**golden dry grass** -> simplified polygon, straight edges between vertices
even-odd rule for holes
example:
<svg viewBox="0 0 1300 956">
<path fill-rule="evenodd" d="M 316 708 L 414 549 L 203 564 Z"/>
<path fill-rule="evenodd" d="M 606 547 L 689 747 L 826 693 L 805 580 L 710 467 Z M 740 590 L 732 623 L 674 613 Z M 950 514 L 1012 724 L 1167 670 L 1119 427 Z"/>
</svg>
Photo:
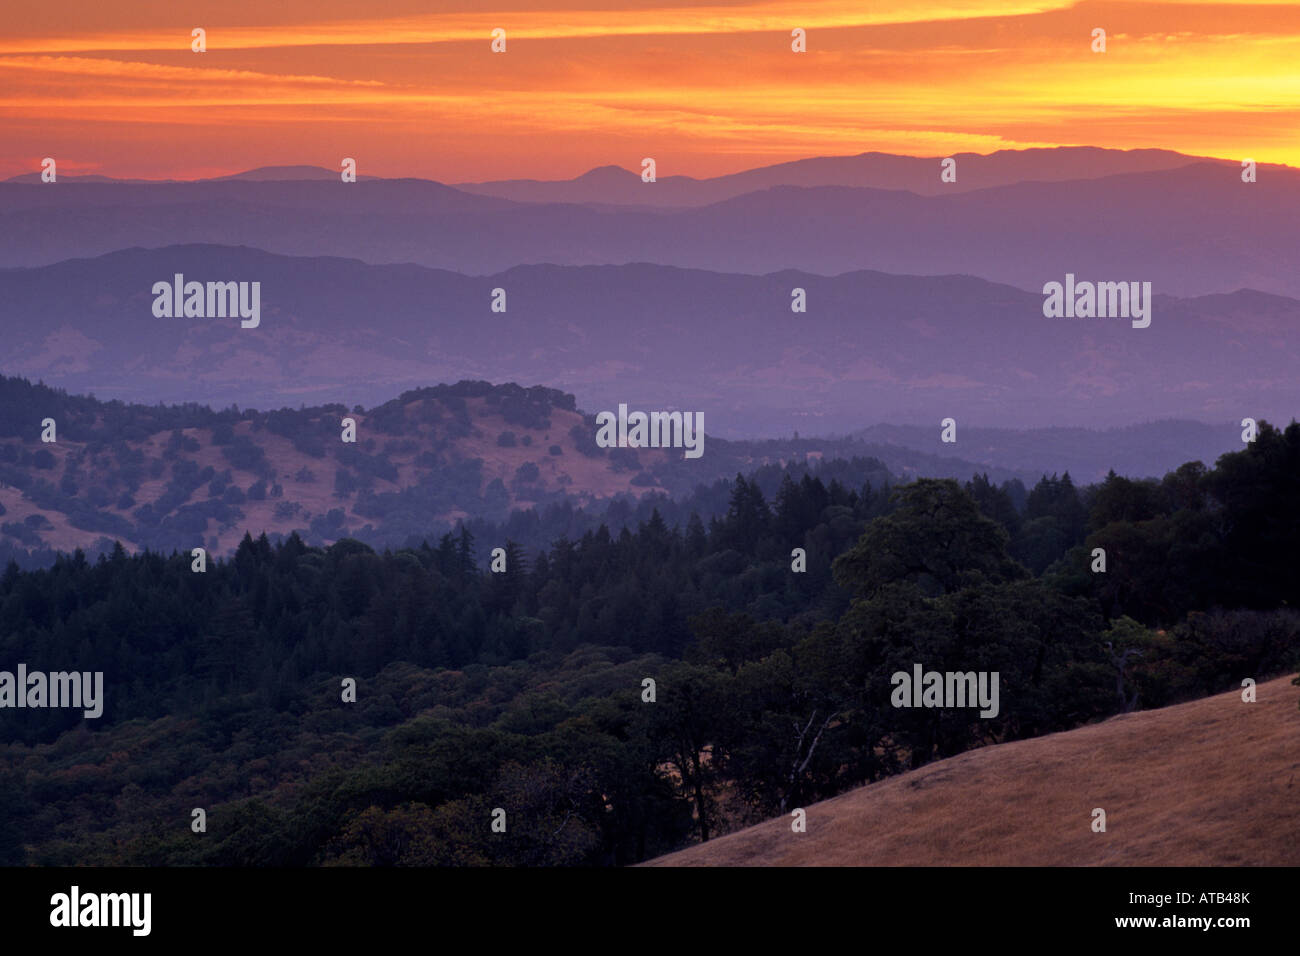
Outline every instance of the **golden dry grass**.
<svg viewBox="0 0 1300 956">
<path fill-rule="evenodd" d="M 496 477 L 510 487 L 517 468 L 530 460 L 539 467 L 539 484 L 550 490 L 565 490 L 580 503 L 627 493 L 639 497 L 659 489 L 631 484 L 637 470 L 615 471 L 607 458 L 590 458 L 580 453 L 570 432 L 575 426 L 586 427 L 581 413 L 552 408 L 550 428 L 528 428 L 509 422 L 482 398 L 469 398 L 465 405 L 477 433 L 447 440 L 446 454 L 453 460 L 482 460 L 481 492 Z M 356 495 L 343 500 L 334 495 L 334 476 L 339 464 L 332 454 L 319 459 L 294 448 L 291 440 L 264 429 L 255 433 L 248 421 L 235 424 L 234 434 L 253 439 L 263 450 L 284 490 L 281 499 L 247 500 L 238 506 L 245 518 L 228 528 L 218 529 L 214 521 L 193 543 L 202 546 L 217 537 L 219 554 L 234 550 L 245 533 L 287 534 L 295 528 L 308 528 L 311 517 L 323 515 L 333 508 L 343 508 L 347 528 L 357 529 L 374 520 L 355 513 Z M 374 480 L 375 493 L 393 492 L 415 484 L 430 470 L 415 466 L 416 458 L 448 435 L 444 425 L 413 424 L 401 435 L 377 434 L 368 428 L 368 414 L 348 412 L 356 422 L 359 442 L 376 439 L 376 453 L 391 439 L 413 439 L 416 450 L 387 456 L 398 472 L 398 481 Z M 73 527 L 67 514 L 37 506 L 19 488 L 0 484 L 0 505 L 7 511 L 0 523 L 21 522 L 32 514 L 43 513 L 52 527 L 39 533 L 45 546 L 66 551 L 91 547 L 103 534 Z M 220 472 L 231 469 L 234 483 L 246 491 L 258 478 L 253 472 L 232 467 L 213 440 L 211 428 L 184 428 L 184 434 L 200 443 L 199 451 L 180 456 Z M 143 479 L 129 508 L 119 510 L 115 503 L 123 488 L 113 488 L 112 502 L 101 510 L 132 520 L 133 510 L 162 496 L 173 474 L 170 463 L 161 477 Z M 40 446 L 55 456 L 55 467 L 33 475 L 57 485 L 66 470 L 68 458 L 83 453 L 88 444 L 61 437 L 58 442 Z M 127 445 L 142 450 L 149 461 L 162 457 L 171 431 L 164 431 Z M 645 469 L 682 453 L 671 449 L 636 449 Z M 104 484 L 115 465 L 85 468 L 79 485 Z M 532 444 L 504 448 L 495 443 L 503 430 L 532 438 Z M 282 501 L 299 503 L 302 510 L 291 517 L 277 518 L 274 510 Z M 464 511 L 455 510 L 429 516 L 430 524 L 467 517 Z M 208 494 L 206 484 L 194 492 L 189 502 L 206 501 Z M 304 468 L 315 476 L 313 481 L 299 482 L 294 476 Z M 111 534 L 129 550 L 138 550 L 138 542 Z M 553 444 L 563 448 L 562 456 L 550 456 L 548 449 Z M 406 408 L 415 411 L 429 400 L 408 402 Z M 512 504 L 523 507 L 531 502 L 512 495 Z"/>
<path fill-rule="evenodd" d="M 1300 858 L 1300 693 L 1287 676 L 1257 686 L 1257 703 L 1244 703 L 1238 691 L 1153 711 L 1120 716 L 1071 731 L 971 751 L 807 807 L 807 833 L 792 833 L 789 817 L 779 818 L 648 862 L 657 866 L 948 866 L 1096 866 L 1296 865 Z M 1107 833 L 1091 832 L 1092 810 L 1106 809 Z"/>
</svg>

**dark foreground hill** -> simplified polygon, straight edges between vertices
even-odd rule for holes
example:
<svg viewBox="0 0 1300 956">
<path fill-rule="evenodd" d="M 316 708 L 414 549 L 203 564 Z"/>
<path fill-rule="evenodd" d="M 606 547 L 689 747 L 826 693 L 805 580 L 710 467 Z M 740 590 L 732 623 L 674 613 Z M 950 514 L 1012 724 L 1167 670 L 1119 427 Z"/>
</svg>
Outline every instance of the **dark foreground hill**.
<svg viewBox="0 0 1300 956">
<path fill-rule="evenodd" d="M 650 861 L 653 866 L 1093 866 L 1295 865 L 1300 862 L 1300 713 L 1289 677 L 1259 684 L 1257 703 L 1243 703 L 1240 690 L 1153 711 L 1123 715 L 1070 731 L 970 751 L 807 807 L 807 833 L 793 834 L 789 818 L 780 818 Z M 1092 832 L 1093 809 L 1106 811 L 1106 833 Z"/>
</svg>

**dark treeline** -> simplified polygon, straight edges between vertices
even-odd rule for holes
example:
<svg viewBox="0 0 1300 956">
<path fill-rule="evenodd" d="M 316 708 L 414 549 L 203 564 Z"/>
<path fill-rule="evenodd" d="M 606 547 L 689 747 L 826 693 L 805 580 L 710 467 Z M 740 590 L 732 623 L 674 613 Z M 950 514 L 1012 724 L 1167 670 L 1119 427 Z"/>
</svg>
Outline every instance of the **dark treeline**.
<svg viewBox="0 0 1300 956">
<path fill-rule="evenodd" d="M 1300 647 L 1300 576 L 1294 554 L 1300 520 L 1300 424 L 1280 431 L 1264 423 L 1257 441 L 1208 468 L 1191 463 L 1157 481 L 1108 480 L 1080 491 L 1066 476 L 1045 478 L 1032 489 L 939 479 L 856 489 L 803 472 L 727 482 L 727 508 L 711 518 L 656 511 L 613 534 L 604 524 L 530 554 L 501 527 L 474 526 L 383 554 L 351 538 L 326 548 L 247 537 L 233 556 L 194 574 L 187 555 L 62 556 L 47 570 L 8 568 L 0 579 L 0 667 L 104 672 L 107 703 L 98 722 L 65 710 L 0 710 L 9 741 L 0 764 L 0 862 L 278 864 L 627 864 L 974 746 L 1058 731 L 1113 714 L 1225 690 L 1294 667 Z M 889 677 L 916 664 L 933 671 L 998 671 L 1001 709 L 985 720 L 969 709 L 895 709 Z M 190 808 L 207 808 L 208 833 L 190 832 Z M 504 549 L 505 571 L 484 571 L 493 548 Z M 341 702 L 342 679 L 357 680 L 357 703 Z M 491 831 L 494 809 L 506 810 L 507 833 Z"/>
<path fill-rule="evenodd" d="M 576 505 L 568 498 L 546 506 L 512 511 L 504 520 L 471 519 L 449 528 L 455 536 L 465 527 L 477 541 L 498 543 L 510 540 L 531 556 L 547 551 L 561 538 L 576 540 L 603 527 L 612 535 L 628 529 L 634 534 L 641 525 L 660 521 L 680 531 L 689 527 L 692 517 L 707 524 L 728 514 L 738 485 L 735 479 L 718 479 L 676 497 L 656 492 L 637 497 L 621 495 L 584 505 Z M 786 517 L 782 526 L 772 529 L 778 537 L 783 534 L 803 534 L 821 516 L 806 513 L 819 504 L 848 509 L 860 525 L 889 506 L 889 488 L 896 481 L 881 461 L 867 456 L 823 461 L 814 460 L 762 465 L 743 480 L 774 508 L 783 511 L 783 495 L 806 493 L 798 490 L 782 492 L 787 481 L 819 498 L 803 505 L 804 513 L 799 519 Z M 418 534 L 405 540 L 406 547 L 418 547 L 425 539 Z M 1017 481 L 1005 486 L 1013 495 L 1018 487 L 1021 503 L 1025 492 Z M 480 553 L 480 566 L 487 568 L 487 552 Z M 846 512 L 836 512 L 832 517 L 845 517 Z"/>
<path fill-rule="evenodd" d="M 45 417 L 56 418 L 61 435 L 74 441 L 93 442 L 142 441 L 160 432 L 199 427 L 228 429 L 242 420 L 309 444 L 317 438 L 338 439 L 333 421 L 325 428 L 316 423 L 323 413 L 347 414 L 348 406 L 337 403 L 261 412 L 254 408 L 239 409 L 236 405 L 219 411 L 199 403 L 147 405 L 68 394 L 66 390 L 21 378 L 0 375 L 0 438 L 16 437 L 37 441 Z M 576 409 L 573 395 L 540 386 L 497 385 L 484 381 L 463 380 L 454 384 L 443 384 L 410 390 L 371 410 L 375 429 L 381 434 L 399 435 L 406 423 L 402 405 L 427 398 L 458 400 L 477 397 L 493 397 L 507 421 L 526 426 L 535 425 L 551 408 Z M 358 404 L 354 411 L 365 410 Z"/>
</svg>

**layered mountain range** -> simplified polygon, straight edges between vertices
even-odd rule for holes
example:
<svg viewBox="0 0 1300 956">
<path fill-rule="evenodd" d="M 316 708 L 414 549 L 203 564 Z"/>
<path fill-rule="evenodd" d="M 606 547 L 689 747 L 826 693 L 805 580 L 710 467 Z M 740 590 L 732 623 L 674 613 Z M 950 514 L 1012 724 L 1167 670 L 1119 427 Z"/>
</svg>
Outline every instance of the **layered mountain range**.
<svg viewBox="0 0 1300 956">
<path fill-rule="evenodd" d="M 961 425 L 1025 427 L 1105 427 L 1171 417 L 1221 422 L 1250 417 L 1286 421 L 1300 404 L 1300 301 L 1253 291 L 1185 298 L 1155 294 L 1150 328 L 1136 329 L 1123 318 L 1045 318 L 1041 295 L 967 276 L 919 277 L 860 271 L 829 277 L 792 270 L 757 276 L 640 263 L 617 266 L 522 266 L 482 277 L 411 265 L 373 265 L 354 259 L 281 256 L 246 247 L 188 245 L 124 251 L 42 267 L 0 270 L 0 298 L 6 315 L 0 369 L 106 398 L 267 407 L 324 402 L 373 404 L 408 388 L 469 378 L 539 384 L 570 391 L 591 412 L 617 407 L 701 411 L 709 433 L 734 437 L 840 433 L 882 422 L 933 426 L 950 416 Z M 244 329 L 238 317 L 156 317 L 154 284 L 172 285 L 177 274 L 186 282 L 260 282 L 260 325 Z M 795 289 L 804 289 L 806 312 L 791 312 Z"/>
<path fill-rule="evenodd" d="M 1291 267 L 1300 252 L 1300 226 L 1291 212 L 1300 200 L 1300 170 L 1260 166 L 1257 182 L 1244 183 L 1236 165 L 1163 153 L 1058 149 L 1004 159 L 972 157 L 953 183 L 941 183 L 938 161 L 883 157 L 788 164 L 691 186 L 668 179 L 647 184 L 628 171 L 604 170 L 563 184 L 492 183 L 460 188 L 420 179 L 281 178 L 323 174 L 327 171 L 263 171 L 246 176 L 186 183 L 89 182 L 0 182 L 0 265 L 33 266 L 129 248 L 195 243 L 247 245 L 282 254 L 351 257 L 373 264 L 413 263 L 471 274 L 491 274 L 522 264 L 594 265 L 644 262 L 715 271 L 761 274 L 791 268 L 827 276 L 860 269 L 920 275 L 968 274 L 1034 291 L 1069 272 L 1100 281 L 1151 281 L 1156 293 L 1182 296 L 1232 292 L 1241 287 L 1300 297 L 1300 279 Z M 646 199 L 630 207 L 638 190 Z"/>
</svg>

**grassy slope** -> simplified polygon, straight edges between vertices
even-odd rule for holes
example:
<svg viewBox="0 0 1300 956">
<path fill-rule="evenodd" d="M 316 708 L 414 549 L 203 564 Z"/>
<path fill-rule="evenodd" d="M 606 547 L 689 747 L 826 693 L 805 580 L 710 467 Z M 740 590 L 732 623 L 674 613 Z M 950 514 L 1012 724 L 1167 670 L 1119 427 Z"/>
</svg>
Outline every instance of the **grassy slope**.
<svg viewBox="0 0 1300 956">
<path fill-rule="evenodd" d="M 1295 865 L 1300 861 L 1300 693 L 1285 676 L 1259 685 L 1256 704 L 1243 703 L 1239 691 L 1153 711 L 1125 715 L 1067 732 L 971 751 L 807 807 L 807 833 L 794 834 L 786 816 L 650 861 L 659 866 L 773 865 L 929 866 L 956 865 L 1092 866 Z M 1091 832 L 1092 809 L 1106 809 L 1107 833 Z"/>
<path fill-rule="evenodd" d="M 550 428 L 532 429 L 509 423 L 480 397 L 465 400 L 478 434 L 451 440 L 448 454 L 452 459 L 483 459 L 483 488 L 495 477 L 510 485 L 517 467 L 532 460 L 540 470 L 540 485 L 548 489 L 569 488 L 595 499 L 623 493 L 642 494 L 658 489 L 631 485 L 636 470 L 615 472 L 606 458 L 589 458 L 578 452 L 569 430 L 583 421 L 581 414 L 552 408 Z M 239 505 L 246 518 L 233 527 L 217 532 L 214 521 L 196 544 L 217 536 L 223 553 L 234 549 L 245 533 L 288 533 L 295 528 L 307 528 L 311 517 L 337 507 L 344 508 L 349 529 L 374 521 L 354 513 L 355 494 L 344 500 L 334 495 L 335 445 L 328 445 L 326 458 L 316 458 L 296 450 L 290 440 L 264 430 L 254 433 L 249 422 L 240 422 L 233 431 L 258 443 L 275 469 L 284 490 L 282 499 L 250 500 Z M 0 486 L 0 502 L 7 510 L 2 522 L 18 522 L 35 513 L 43 513 L 53 528 L 40 533 L 45 545 L 67 551 L 92 545 L 102 534 L 72 527 L 66 514 L 38 507 L 16 487 Z M 358 440 L 376 439 L 376 453 L 388 442 L 409 439 L 417 443 L 416 451 L 388 456 L 399 472 L 399 481 L 374 480 L 375 493 L 391 492 L 416 483 L 421 475 L 413 460 L 446 432 L 443 425 L 419 425 L 400 435 L 379 434 L 366 430 L 367 414 L 348 412 L 357 423 Z M 201 443 L 200 451 L 180 455 L 221 472 L 230 468 L 235 484 L 245 490 L 258 479 L 254 473 L 233 467 L 212 442 L 211 428 L 187 428 L 183 433 Z M 112 502 L 102 510 L 130 519 L 132 510 L 161 496 L 172 474 L 170 464 L 160 479 L 145 478 L 130 509 L 119 509 Z M 84 452 L 85 443 L 62 439 L 54 444 L 36 446 L 50 451 L 56 459 L 55 468 L 33 475 L 57 484 L 64 472 L 67 457 Z M 127 443 L 143 450 L 148 461 L 161 456 L 171 432 L 160 432 L 143 441 Z M 113 469 L 112 459 L 105 453 L 107 468 L 90 466 L 81 474 L 82 493 Z M 532 446 L 498 447 L 496 437 L 503 431 L 532 436 Z M 278 519 L 273 512 L 280 500 L 300 503 L 304 510 L 293 517 Z M 668 450 L 638 449 L 638 457 L 647 467 L 674 454 Z M 206 484 L 195 491 L 187 503 L 202 502 L 209 498 Z M 294 476 L 304 467 L 315 475 L 314 482 L 298 482 Z M 437 520 L 463 518 L 464 511 L 429 516 Z M 562 446 L 562 456 L 551 456 L 547 450 L 552 443 Z M 123 546 L 135 551 L 137 543 L 123 538 Z M 522 507 L 529 503 L 512 494 L 512 501 Z M 408 409 L 423 403 L 411 402 Z"/>
</svg>

